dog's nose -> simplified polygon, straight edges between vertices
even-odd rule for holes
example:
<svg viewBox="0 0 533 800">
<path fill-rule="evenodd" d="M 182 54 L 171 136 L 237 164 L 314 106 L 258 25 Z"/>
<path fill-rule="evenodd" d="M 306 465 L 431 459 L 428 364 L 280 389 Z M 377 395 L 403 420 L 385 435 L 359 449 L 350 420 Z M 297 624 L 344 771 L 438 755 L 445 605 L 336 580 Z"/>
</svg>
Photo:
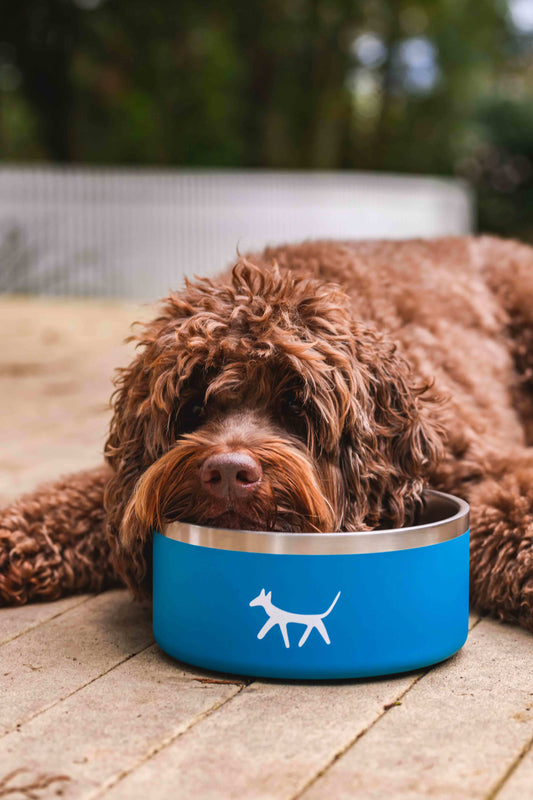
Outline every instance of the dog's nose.
<svg viewBox="0 0 533 800">
<path fill-rule="evenodd" d="M 262 470 L 260 465 L 249 453 L 236 451 L 216 454 L 206 459 L 200 470 L 200 479 L 205 490 L 214 496 L 220 498 L 232 495 L 243 497 L 254 492 L 258 486 L 262 476 Z"/>
</svg>

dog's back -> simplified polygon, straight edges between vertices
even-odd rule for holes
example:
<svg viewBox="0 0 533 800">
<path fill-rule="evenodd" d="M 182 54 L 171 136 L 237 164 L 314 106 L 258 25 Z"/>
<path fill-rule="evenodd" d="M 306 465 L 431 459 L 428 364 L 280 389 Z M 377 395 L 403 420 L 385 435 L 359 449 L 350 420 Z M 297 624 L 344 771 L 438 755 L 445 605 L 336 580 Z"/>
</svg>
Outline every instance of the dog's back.
<svg viewBox="0 0 533 800">
<path fill-rule="evenodd" d="M 516 346 L 510 334 L 509 319 L 514 309 L 508 306 L 514 299 L 504 277 L 518 268 L 522 272 L 521 286 L 533 305 L 533 249 L 520 243 L 489 237 L 459 237 L 438 239 L 395 241 L 318 241 L 267 249 L 260 257 L 266 268 L 274 261 L 292 273 L 339 283 L 349 296 L 357 317 L 370 322 L 396 342 L 416 373 L 434 378 L 435 393 L 447 399 L 447 407 L 441 411 L 446 426 L 451 425 L 452 447 L 464 453 L 464 441 L 479 440 L 483 445 L 524 444 L 524 426 L 531 414 L 529 393 L 521 395 L 516 376 Z"/>
</svg>

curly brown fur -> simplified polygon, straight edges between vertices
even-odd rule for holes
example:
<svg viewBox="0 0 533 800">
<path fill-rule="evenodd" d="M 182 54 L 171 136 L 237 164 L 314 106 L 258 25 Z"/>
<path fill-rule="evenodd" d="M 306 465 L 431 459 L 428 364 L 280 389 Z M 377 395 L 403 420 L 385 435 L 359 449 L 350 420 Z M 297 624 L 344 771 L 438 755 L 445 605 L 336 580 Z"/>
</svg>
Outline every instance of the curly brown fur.
<svg viewBox="0 0 533 800">
<path fill-rule="evenodd" d="M 118 580 L 110 564 L 108 543 L 105 531 L 105 514 L 103 506 L 104 487 L 109 478 L 109 471 L 106 467 L 78 473 L 28 495 L 2 510 L 0 517 L 0 605 L 17 605 L 36 600 L 54 600 L 65 594 L 83 591 L 98 591 L 117 584 Z"/>
<path fill-rule="evenodd" d="M 472 599 L 480 608 L 533 629 L 533 457 L 529 448 L 533 433 L 533 249 L 516 243 L 484 237 L 396 242 L 313 242 L 270 249 L 240 260 L 234 268 L 213 280 L 196 280 L 164 300 L 158 316 L 138 332 L 138 354 L 128 368 L 119 371 L 106 454 L 111 476 L 97 485 L 105 492 L 107 539 L 114 569 L 138 595 L 150 591 L 151 530 L 176 517 L 228 527 L 308 531 L 352 530 L 401 525 L 414 519 L 425 484 L 463 495 L 472 505 Z M 239 495 L 211 493 L 201 471 L 210 459 L 236 452 L 257 465 L 262 479 Z M 17 521 L 11 511 L 5 547 L 10 548 L 18 531 L 41 537 L 35 504 L 50 503 L 50 541 L 62 528 L 54 519 L 61 495 L 55 490 L 20 502 Z M 64 579 L 59 558 L 39 540 L 27 562 L 49 564 L 54 592 L 94 588 L 90 565 L 75 584 Z M 25 579 L 11 577 L 3 602 L 25 597 L 23 585 L 37 573 L 30 564 Z M 99 531 L 103 518 L 98 491 L 88 496 Z M 92 572 L 102 575 L 102 560 Z"/>
<path fill-rule="evenodd" d="M 500 620 L 517 622 L 533 630 L 533 452 L 518 450 L 500 456 L 496 455 L 484 479 L 470 489 L 468 496 L 472 506 L 471 521 L 471 594 L 472 600 L 480 610 L 494 613 Z"/>
</svg>

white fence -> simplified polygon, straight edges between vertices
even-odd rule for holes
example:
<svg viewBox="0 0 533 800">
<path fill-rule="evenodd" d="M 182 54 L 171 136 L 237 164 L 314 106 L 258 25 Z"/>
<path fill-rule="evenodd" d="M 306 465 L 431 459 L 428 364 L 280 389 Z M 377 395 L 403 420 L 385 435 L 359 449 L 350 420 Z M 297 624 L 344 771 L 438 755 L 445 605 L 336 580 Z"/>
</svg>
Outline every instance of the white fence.
<svg viewBox="0 0 533 800">
<path fill-rule="evenodd" d="M 0 171 L 0 291 L 46 294 L 119 296 L 151 299 L 179 286 L 184 275 L 213 273 L 235 259 L 237 247 L 242 252 L 272 244 L 314 238 L 400 238 L 468 233 L 473 227 L 472 197 L 464 185 L 452 180 L 357 173 L 192 171 L 113 169 L 2 167 Z"/>
</svg>

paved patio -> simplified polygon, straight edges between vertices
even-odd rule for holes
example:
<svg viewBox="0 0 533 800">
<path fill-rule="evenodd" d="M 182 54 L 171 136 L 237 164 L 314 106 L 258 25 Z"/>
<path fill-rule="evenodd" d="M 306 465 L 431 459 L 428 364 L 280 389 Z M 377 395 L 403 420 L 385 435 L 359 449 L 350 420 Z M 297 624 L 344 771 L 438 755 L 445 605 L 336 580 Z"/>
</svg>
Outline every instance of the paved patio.
<svg viewBox="0 0 533 800">
<path fill-rule="evenodd" d="M 297 800 L 360 798 L 364 800 L 468 799 L 531 800 L 533 791 L 533 637 L 521 630 L 472 615 L 469 640 L 459 655 L 434 668 L 395 677 L 361 681 L 291 683 L 249 680 L 191 669 L 165 656 L 153 642 L 149 607 L 132 603 L 124 590 L 81 596 L 0 612 L 0 798 L 72 798 L 213 800 L 231 798 Z M 126 303 L 0 299 L 0 504 L 57 475 L 98 463 L 106 428 L 112 368 L 127 361 L 132 348 L 120 346 L 130 321 L 148 312 Z"/>
</svg>

